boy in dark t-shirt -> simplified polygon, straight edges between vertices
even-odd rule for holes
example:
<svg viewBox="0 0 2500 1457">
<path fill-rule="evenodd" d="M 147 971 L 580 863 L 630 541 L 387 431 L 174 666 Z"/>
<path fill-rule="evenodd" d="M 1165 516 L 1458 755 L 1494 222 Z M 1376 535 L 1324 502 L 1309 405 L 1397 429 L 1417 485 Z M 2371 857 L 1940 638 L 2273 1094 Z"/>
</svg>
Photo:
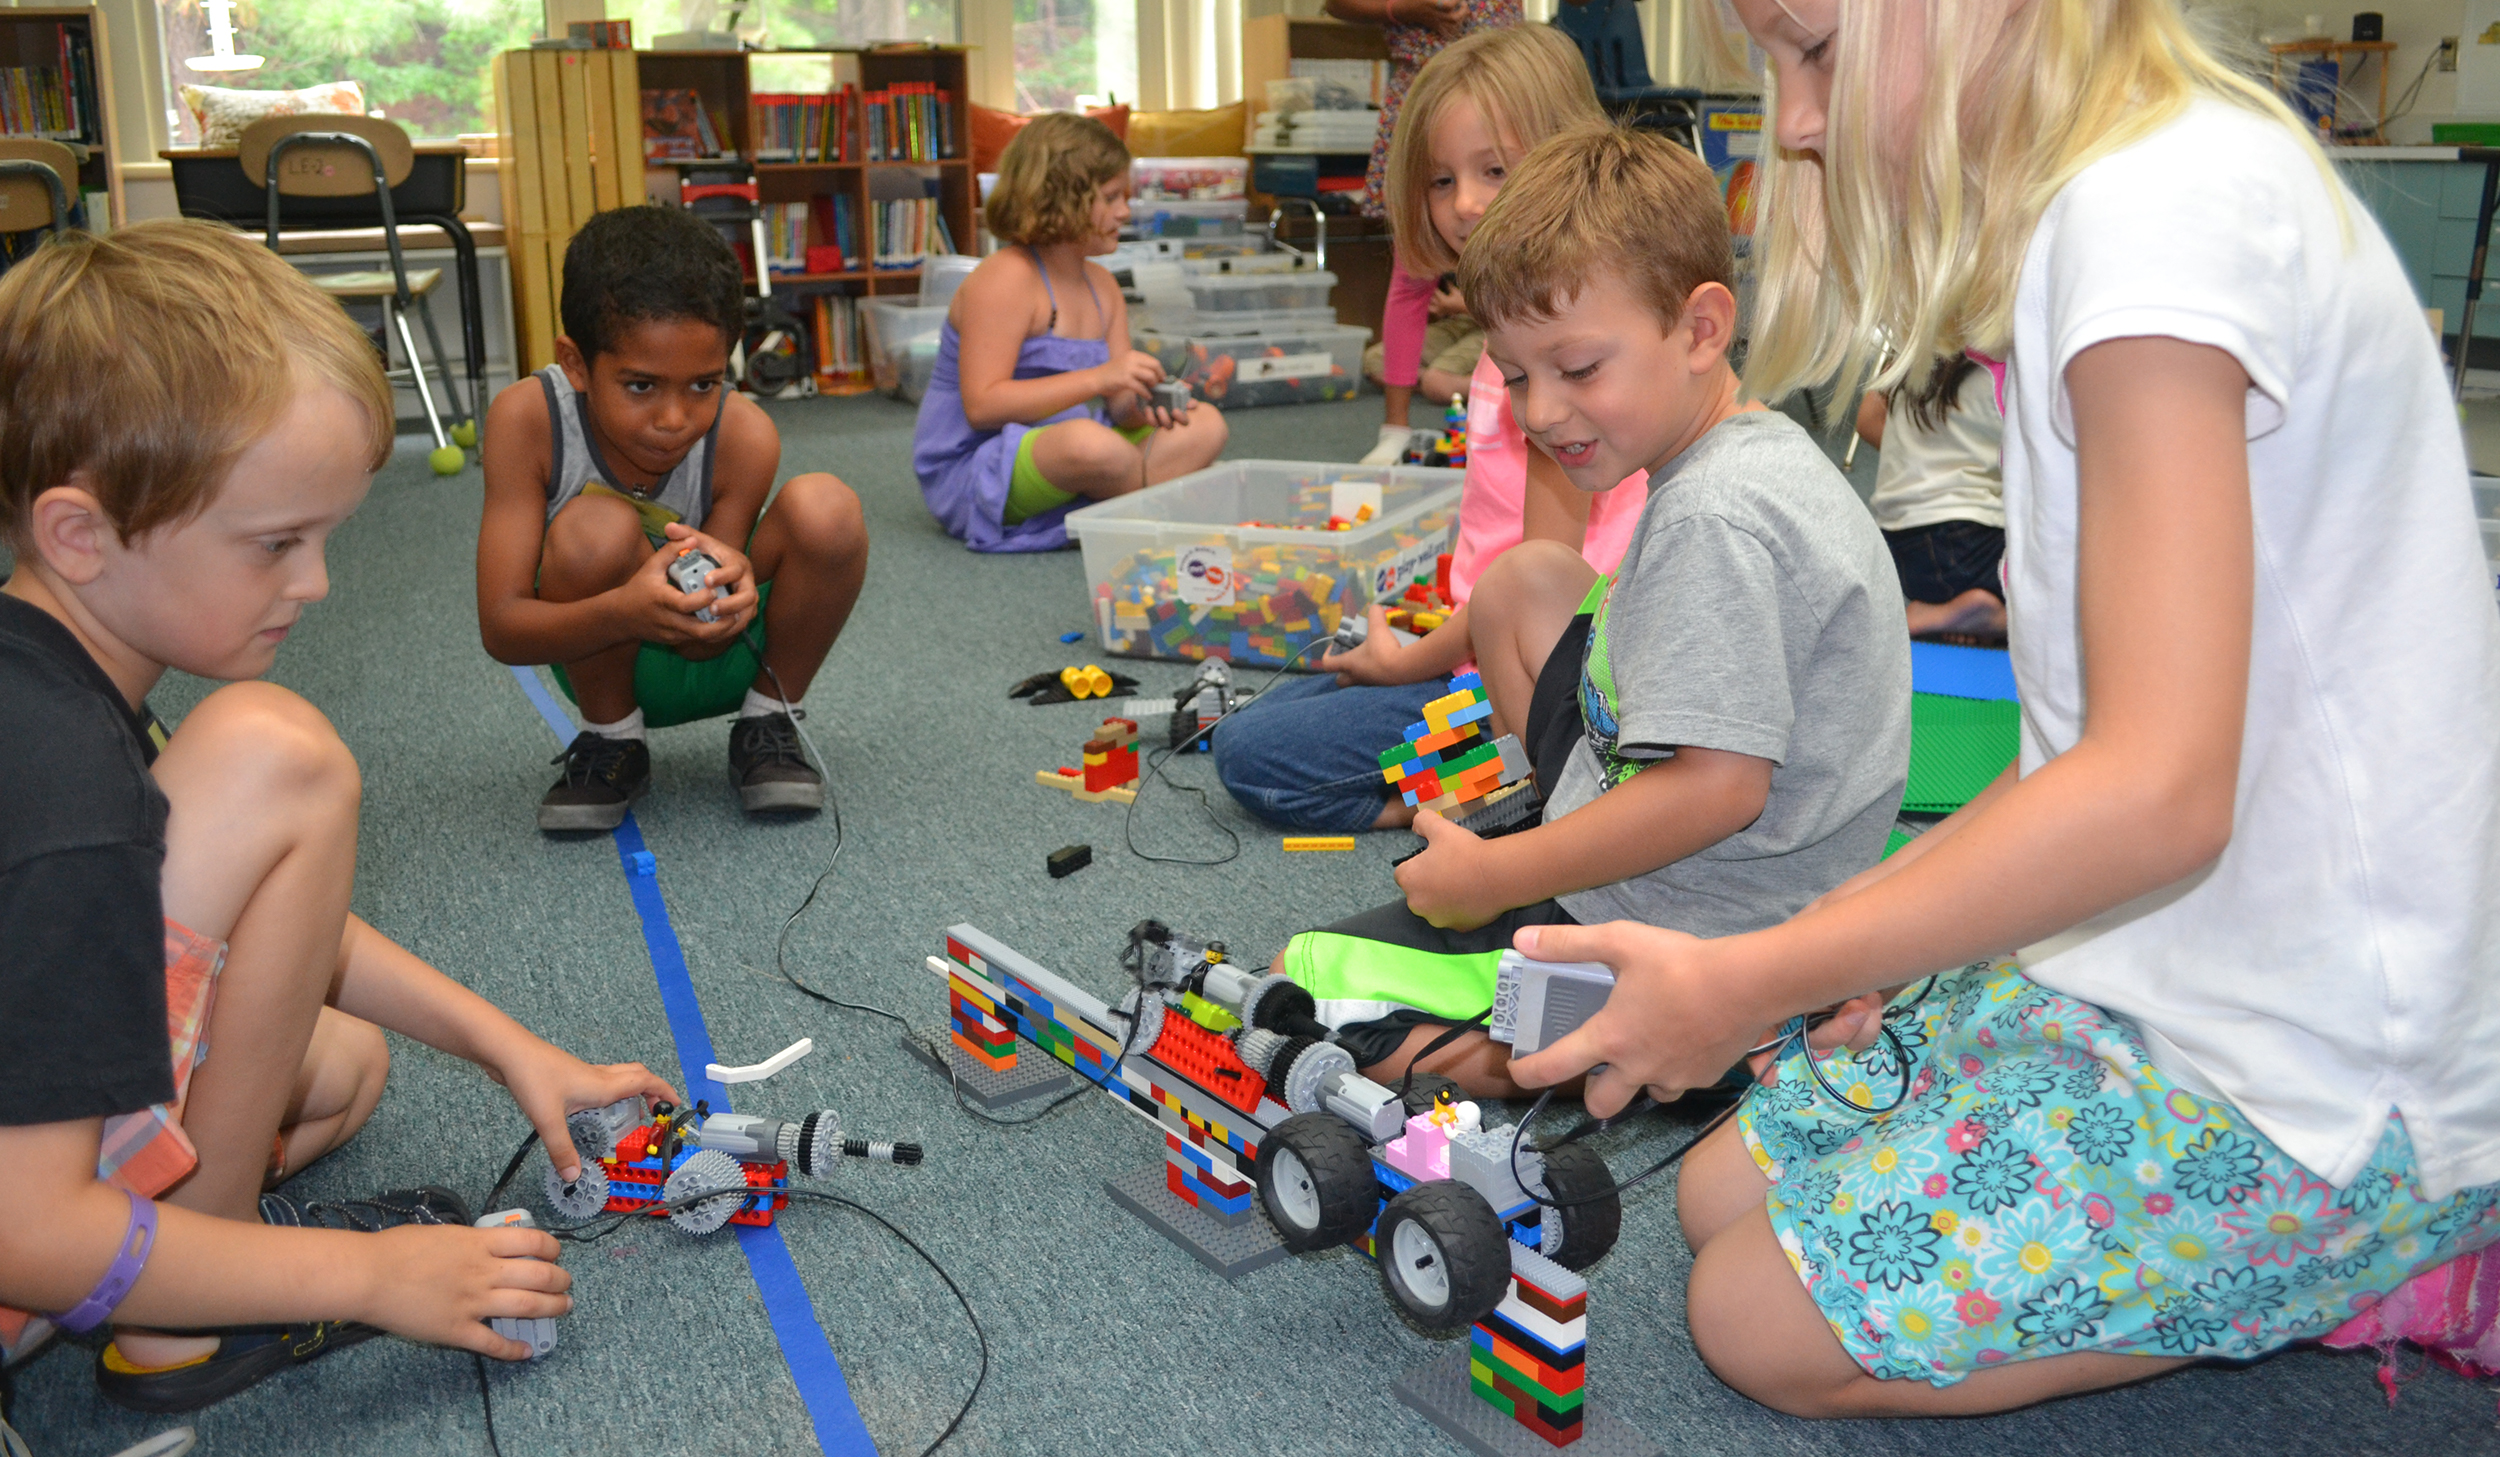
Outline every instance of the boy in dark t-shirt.
<svg viewBox="0 0 2500 1457">
<path fill-rule="evenodd" d="M 368 341 L 335 305 L 264 248 L 205 224 L 170 221 L 54 240 L 0 278 L 0 525 L 16 567 L 0 594 L 0 759 L 13 769 L 0 814 L 0 1303 L 0 1351 L 20 1356 L 53 1328 L 114 1327 L 96 1365 L 103 1394 L 142 1411 L 186 1411 L 382 1329 L 516 1360 L 528 1349 L 489 1330 L 488 1317 L 555 1317 L 570 1307 L 554 1241 L 532 1229 L 474 1230 L 457 1196 L 430 1185 L 329 1205 L 262 1190 L 351 1137 L 376 1105 L 388 1069 L 382 1026 L 473 1061 L 507 1087 L 563 1169 L 579 1167 L 564 1125 L 568 1111 L 671 1090 L 639 1065 L 591 1067 L 548 1044 L 349 913 L 360 792 L 356 762 L 318 710 L 281 688 L 237 680 L 205 699 L 169 737 L 146 710 L 146 695 L 168 666 L 222 681 L 259 678 L 304 607 L 327 594 L 323 542 L 358 505 L 391 444 L 392 400 Z"/>
</svg>

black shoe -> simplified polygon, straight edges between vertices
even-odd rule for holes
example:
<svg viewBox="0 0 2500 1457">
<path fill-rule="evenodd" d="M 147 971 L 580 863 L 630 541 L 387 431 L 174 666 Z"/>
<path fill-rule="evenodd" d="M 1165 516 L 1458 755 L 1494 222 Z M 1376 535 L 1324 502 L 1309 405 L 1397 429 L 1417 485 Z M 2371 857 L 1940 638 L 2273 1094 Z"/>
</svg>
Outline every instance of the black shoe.
<svg viewBox="0 0 2500 1457">
<path fill-rule="evenodd" d="M 645 741 L 610 739 L 586 730 L 578 734 L 565 751 L 549 762 L 564 765 L 564 775 L 541 799 L 536 820 L 541 831 L 609 831 L 621 824 L 631 804 L 650 787 L 650 755 Z"/>
<path fill-rule="evenodd" d="M 137 1411 L 166 1414 L 197 1410 L 238 1393 L 278 1372 L 383 1334 L 377 1327 L 355 1321 L 311 1321 L 285 1325 L 238 1327 L 205 1332 L 219 1337 L 218 1349 L 209 1356 L 171 1368 L 139 1368 L 122 1356 L 117 1343 L 108 1343 L 98 1354 L 95 1370 L 100 1393 L 118 1405 Z M 299 1201 L 274 1193 L 262 1194 L 259 1208 L 265 1225 L 371 1232 L 412 1224 L 467 1226 L 472 1222 L 466 1204 L 450 1190 L 430 1186 L 412 1190 L 388 1191 L 370 1198 L 335 1202 Z"/>
<path fill-rule="evenodd" d="M 815 811 L 823 807 L 823 778 L 808 761 L 792 717 L 787 712 L 735 719 L 729 742 L 730 773 L 746 812 Z"/>
</svg>

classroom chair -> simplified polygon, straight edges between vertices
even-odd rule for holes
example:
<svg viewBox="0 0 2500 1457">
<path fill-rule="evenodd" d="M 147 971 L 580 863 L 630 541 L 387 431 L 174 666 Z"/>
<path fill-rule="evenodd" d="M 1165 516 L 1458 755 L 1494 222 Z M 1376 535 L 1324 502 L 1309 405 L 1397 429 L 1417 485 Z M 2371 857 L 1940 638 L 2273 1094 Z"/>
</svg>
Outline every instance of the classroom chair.
<svg viewBox="0 0 2500 1457">
<path fill-rule="evenodd" d="M 0 235 L 7 239 L 6 256 L 0 256 L 0 272 L 28 251 L 22 240 L 40 229 L 46 239 L 70 227 L 71 199 L 76 193 L 77 162 L 74 153 L 56 141 L 33 139 L 0 139 Z"/>
<path fill-rule="evenodd" d="M 460 421 L 474 420 L 475 414 L 462 405 L 429 303 L 443 276 L 441 268 L 410 269 L 405 263 L 390 189 L 406 180 L 412 165 L 411 143 L 405 130 L 388 120 L 337 114 L 297 114 L 266 117 L 243 130 L 237 159 L 247 179 L 264 190 L 267 203 L 267 245 L 275 251 L 280 245 L 282 198 L 372 196 L 377 200 L 390 268 L 310 275 L 314 283 L 344 306 L 353 301 L 380 305 L 386 331 L 396 334 L 409 365 L 389 373 L 394 382 L 413 383 L 436 445 L 428 460 L 436 474 L 451 475 L 464 467 L 465 455 L 450 439 L 406 319 L 412 303 L 423 326 L 450 410 Z"/>
</svg>

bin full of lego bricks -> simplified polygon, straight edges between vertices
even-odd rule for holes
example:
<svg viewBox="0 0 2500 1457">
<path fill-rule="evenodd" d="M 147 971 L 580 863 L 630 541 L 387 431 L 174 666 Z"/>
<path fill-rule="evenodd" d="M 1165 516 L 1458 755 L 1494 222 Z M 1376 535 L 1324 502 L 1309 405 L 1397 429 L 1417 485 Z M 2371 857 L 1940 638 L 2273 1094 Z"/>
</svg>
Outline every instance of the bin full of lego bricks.
<svg viewBox="0 0 2500 1457">
<path fill-rule="evenodd" d="M 1106 653 L 1174 660 L 1220 659 L 1246 665 L 1307 667 L 1325 651 L 1312 645 L 1375 601 L 1398 601 L 1416 580 L 1432 582 L 1439 557 L 1453 548 L 1462 470 L 1271 461 L 1230 461 L 1149 489 L 1082 508 L 1067 517 L 1068 532 L 1081 543 L 1099 644 Z"/>
</svg>

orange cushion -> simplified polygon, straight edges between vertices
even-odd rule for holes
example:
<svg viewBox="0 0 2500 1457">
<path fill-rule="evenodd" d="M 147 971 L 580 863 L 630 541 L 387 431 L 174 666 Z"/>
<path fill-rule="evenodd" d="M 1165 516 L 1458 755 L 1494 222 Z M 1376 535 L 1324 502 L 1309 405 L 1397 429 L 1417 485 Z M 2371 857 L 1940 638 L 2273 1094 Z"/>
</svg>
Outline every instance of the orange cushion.
<svg viewBox="0 0 2500 1457">
<path fill-rule="evenodd" d="M 975 173 L 996 172 L 1001 154 L 1014 136 L 1031 117 L 970 102 L 971 156 Z M 1117 136 L 1126 139 L 1130 108 L 1122 104 L 1110 107 L 1087 109 L 1085 114 L 1104 123 Z"/>
</svg>

